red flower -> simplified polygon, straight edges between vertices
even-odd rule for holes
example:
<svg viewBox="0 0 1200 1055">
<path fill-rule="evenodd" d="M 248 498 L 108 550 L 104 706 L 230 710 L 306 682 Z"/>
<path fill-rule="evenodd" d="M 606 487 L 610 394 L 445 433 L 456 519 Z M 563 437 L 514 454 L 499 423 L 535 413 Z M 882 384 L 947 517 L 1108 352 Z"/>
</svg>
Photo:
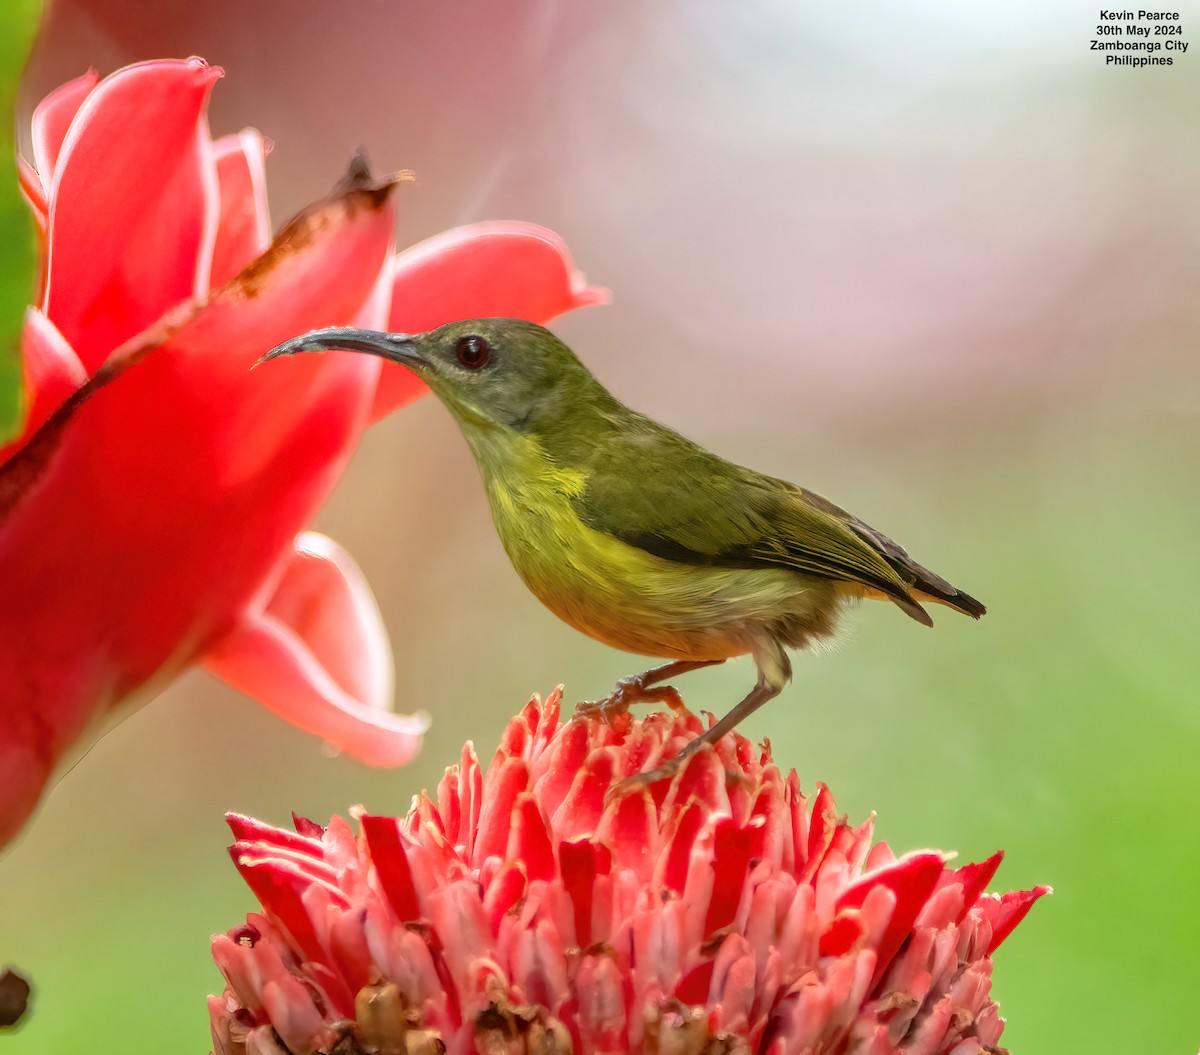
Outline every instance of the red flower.
<svg viewBox="0 0 1200 1055">
<path fill-rule="evenodd" d="M 656 713 L 642 722 L 559 721 L 559 691 L 542 706 L 535 700 L 510 723 L 485 777 L 469 744 L 438 787 L 436 804 L 422 793 L 404 819 L 359 814 L 360 835 L 336 816 L 326 829 L 297 818 L 295 834 L 231 814 L 234 861 L 265 909 L 213 942 L 214 957 L 228 984 L 223 997 L 209 999 L 217 1055 L 334 1052 L 591 1052 L 950 1053 L 965 1055 L 994 1050 L 1004 1026 L 990 994 L 991 955 L 1047 888 L 992 896 L 983 893 L 1002 856 L 952 870 L 938 851 L 895 856 L 884 843 L 871 845 L 872 821 L 853 828 L 839 817 L 826 787 L 806 801 L 794 772 L 784 777 L 768 756 L 736 734 L 698 752 L 673 780 L 605 799 L 615 782 L 673 755 L 701 731 L 696 717 Z"/>
<path fill-rule="evenodd" d="M 22 186 L 41 228 L 44 253 L 38 301 L 28 311 L 22 339 L 27 417 L 22 435 L 0 451 L 0 846 L 18 830 L 65 752 L 114 708 L 155 689 L 197 660 L 309 731 L 371 764 L 399 764 L 417 750 L 425 719 L 389 713 L 391 654 L 373 600 L 353 561 L 331 540 L 300 531 L 331 489 L 366 423 L 421 392 L 409 373 L 362 356 L 311 357 L 290 370 L 249 372 L 260 353 L 297 332 L 330 324 L 422 329 L 454 318 L 493 314 L 540 320 L 604 298 L 577 275 L 559 238 L 545 229 L 518 223 L 480 225 L 449 232 L 393 258 L 393 180 L 374 181 L 360 162 L 329 198 L 308 208 L 269 242 L 261 135 L 251 130 L 212 140 L 205 115 L 208 94 L 221 71 L 193 58 L 140 63 L 101 79 L 91 72 L 48 95 L 33 117 L 33 159 L 19 161 Z"/>
</svg>

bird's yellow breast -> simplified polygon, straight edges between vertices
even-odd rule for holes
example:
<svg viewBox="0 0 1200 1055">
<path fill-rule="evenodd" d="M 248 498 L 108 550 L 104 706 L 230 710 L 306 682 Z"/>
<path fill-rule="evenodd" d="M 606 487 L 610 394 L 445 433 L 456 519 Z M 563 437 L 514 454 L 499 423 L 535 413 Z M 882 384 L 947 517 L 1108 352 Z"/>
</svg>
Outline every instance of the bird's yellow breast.
<svg viewBox="0 0 1200 1055">
<path fill-rule="evenodd" d="M 782 569 L 740 569 L 700 566 L 663 559 L 591 528 L 579 517 L 572 503 L 588 485 L 583 471 L 556 466 L 534 438 L 506 431 L 493 434 L 475 448 L 496 527 L 510 560 L 530 590 L 555 614 L 577 629 L 616 648 L 649 656 L 689 659 L 722 659 L 751 652 L 763 635 L 787 640 L 789 624 L 810 624 L 819 614 L 838 607 L 832 585 Z"/>
</svg>

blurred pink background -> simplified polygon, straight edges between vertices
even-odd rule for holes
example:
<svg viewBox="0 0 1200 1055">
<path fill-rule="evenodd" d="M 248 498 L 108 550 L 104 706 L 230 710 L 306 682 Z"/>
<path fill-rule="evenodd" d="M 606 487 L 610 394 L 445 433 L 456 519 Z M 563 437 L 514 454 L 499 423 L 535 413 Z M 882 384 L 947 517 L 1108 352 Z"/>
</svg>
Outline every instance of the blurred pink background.
<svg viewBox="0 0 1200 1055">
<path fill-rule="evenodd" d="M 365 146 L 377 167 L 415 169 L 420 182 L 406 195 L 400 238 L 413 241 L 456 223 L 492 216 L 527 218 L 561 230 L 593 277 L 616 287 L 618 308 L 577 324 L 610 380 L 662 391 L 663 407 L 689 407 L 718 367 L 760 361 L 781 383 L 749 388 L 766 419 L 843 404 L 888 431 L 915 418 L 976 427 L 1003 402 L 1022 405 L 1070 395 L 1108 372 L 1124 350 L 1171 330 L 1171 308 L 1194 289 L 1199 211 L 1164 207 L 1200 164 L 1200 138 L 1179 134 L 1197 105 L 1181 89 L 1191 64 L 1153 73 L 1107 69 L 1087 48 L 1089 8 L 1022 2 L 988 14 L 936 0 L 847 12 L 784 3 L 592 4 L 359 0 L 352 6 L 284 0 L 139 3 L 135 0 L 64 0 L 54 3 L 26 82 L 23 106 L 92 63 L 103 72 L 136 58 L 196 52 L 227 70 L 212 102 L 215 132 L 256 125 L 277 144 L 270 165 L 272 203 L 279 221 L 327 189 L 357 146 Z"/>
</svg>

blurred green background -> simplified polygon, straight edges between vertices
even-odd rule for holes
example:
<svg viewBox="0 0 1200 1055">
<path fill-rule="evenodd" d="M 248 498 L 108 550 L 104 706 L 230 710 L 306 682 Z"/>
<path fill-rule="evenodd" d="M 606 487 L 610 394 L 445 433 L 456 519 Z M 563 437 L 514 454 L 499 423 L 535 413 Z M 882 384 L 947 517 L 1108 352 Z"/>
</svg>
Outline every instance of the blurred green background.
<svg viewBox="0 0 1200 1055">
<path fill-rule="evenodd" d="M 5 176 L 0 182 L 0 350 L 0 444 L 14 431 L 20 419 L 22 400 L 18 360 L 13 347 L 19 333 L 23 312 L 33 293 L 33 277 L 35 265 L 35 239 L 34 228 L 21 197 L 11 160 L 13 148 L 12 136 L 14 104 L 18 86 L 18 75 L 32 39 L 40 4 L 35 0 L 12 0 L 0 12 L 0 149 L 5 159 Z"/>
<path fill-rule="evenodd" d="M 1089 49 L 1097 8 L 1020 2 L 993 9 L 930 2 L 804 10 L 787 2 L 593 5 L 357 2 L 352 16 L 325 3 L 65 0 L 37 47 L 19 109 L 90 64 L 104 72 L 137 58 L 198 53 L 227 68 L 211 111 L 216 133 L 254 124 L 277 142 L 268 166 L 275 223 L 325 190 L 360 144 L 381 168 L 414 167 L 420 179 L 401 196 L 401 243 L 474 218 L 524 218 L 559 229 L 591 279 L 614 289 L 614 306 L 568 317 L 557 328 L 618 395 L 732 458 L 808 485 L 876 524 L 991 607 L 979 625 L 943 612 L 930 633 L 883 605 L 864 606 L 838 649 L 797 660 L 794 686 L 744 726 L 811 787 L 823 779 L 852 819 L 878 811 L 877 833 L 899 851 L 933 845 L 975 860 L 1005 847 L 999 887 L 1055 886 L 997 956 L 994 985 L 1013 1052 L 1194 1052 L 1200 1042 L 1200 917 L 1193 898 L 1200 861 L 1200 650 L 1197 646 L 1200 429 L 1200 208 L 1200 53 L 1155 70 L 1110 69 Z M 6 1053 L 208 1051 L 205 995 L 222 986 L 206 944 L 254 905 L 224 853 L 226 808 L 284 823 L 292 809 L 321 820 L 360 801 L 374 811 L 404 811 L 413 792 L 434 785 L 467 734 L 487 757 L 504 722 L 530 694 L 566 681 L 569 699 L 593 698 L 640 665 L 561 626 L 524 591 L 495 540 L 473 464 L 443 408 L 425 399 L 372 430 L 317 524 L 355 554 L 375 589 L 395 644 L 399 705 L 429 709 L 435 722 L 418 762 L 390 774 L 325 757 L 317 744 L 201 674 L 189 675 L 98 743 L 59 783 L 24 837 L 0 862 L 0 954 L 36 979 L 36 1006 L 23 1030 L 0 1041 Z M 29 285 L 28 233 L 10 177 L 3 185 L 0 305 L 8 345 Z M 682 682 L 689 705 L 724 712 L 753 680 L 742 660 Z M 33 4 L 4 6 L 4 91 L 14 92 Z M 1200 52 L 1200 9 L 1179 5 L 1193 50 Z"/>
</svg>

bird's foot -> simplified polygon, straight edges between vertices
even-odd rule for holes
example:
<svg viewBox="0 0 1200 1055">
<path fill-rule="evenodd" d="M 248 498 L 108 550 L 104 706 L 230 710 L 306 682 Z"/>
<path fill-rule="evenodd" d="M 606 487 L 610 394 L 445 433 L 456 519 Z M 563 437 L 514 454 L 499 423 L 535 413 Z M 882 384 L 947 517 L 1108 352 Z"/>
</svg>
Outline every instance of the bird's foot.
<svg viewBox="0 0 1200 1055">
<path fill-rule="evenodd" d="M 605 795 L 605 806 L 609 805 L 628 794 L 637 793 L 660 781 L 673 779 L 686 759 L 677 756 L 652 769 L 630 775 L 610 786 Z"/>
<path fill-rule="evenodd" d="M 674 711 L 686 709 L 681 697 L 673 686 L 667 685 L 647 686 L 644 681 L 645 675 L 634 675 L 620 680 L 608 697 L 595 701 L 582 702 L 576 705 L 575 715 L 587 718 L 599 718 L 611 725 L 614 719 L 627 713 L 631 705 L 639 703 L 664 703 Z"/>
<path fill-rule="evenodd" d="M 610 786 L 605 795 L 604 803 L 606 807 L 628 794 L 638 792 L 664 780 L 673 780 L 687 761 L 687 755 L 680 755 L 673 758 L 652 769 L 631 775 Z M 738 783 L 749 784 L 749 779 L 744 773 L 726 770 L 725 775 L 727 787 Z"/>
<path fill-rule="evenodd" d="M 686 765 L 691 756 L 705 744 L 706 738 L 702 736 L 691 741 L 674 756 L 661 762 L 656 767 L 628 776 L 611 786 L 605 796 L 606 805 L 627 794 L 637 792 L 663 780 L 672 780 Z"/>
<path fill-rule="evenodd" d="M 707 736 L 700 736 L 690 742 L 676 755 L 662 762 L 656 767 L 626 777 L 611 786 L 605 796 L 605 806 L 610 805 L 618 799 L 628 794 L 638 792 L 664 780 L 673 780 L 686 765 L 690 758 L 706 743 L 711 742 Z M 735 771 L 725 770 L 726 784 L 747 781 L 745 774 Z"/>
</svg>

